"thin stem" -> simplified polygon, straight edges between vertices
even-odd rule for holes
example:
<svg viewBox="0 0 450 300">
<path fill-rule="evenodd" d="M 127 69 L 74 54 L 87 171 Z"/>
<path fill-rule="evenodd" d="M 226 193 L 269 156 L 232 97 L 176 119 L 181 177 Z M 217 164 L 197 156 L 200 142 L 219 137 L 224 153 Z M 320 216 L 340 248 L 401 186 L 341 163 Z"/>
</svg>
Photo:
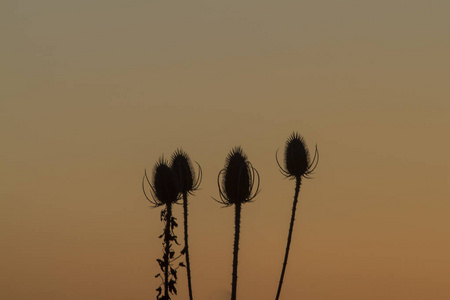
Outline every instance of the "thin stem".
<svg viewBox="0 0 450 300">
<path fill-rule="evenodd" d="M 240 228 L 241 206 L 241 202 L 240 204 L 239 202 L 235 204 L 235 237 L 234 242 L 233 263 L 232 284 L 232 291 L 231 300 L 236 300 L 237 282 L 237 276 L 238 256 L 239 244 Z"/>
<path fill-rule="evenodd" d="M 188 219 L 187 192 L 183 192 L 183 198 L 184 218 L 184 229 L 185 249 L 186 260 L 187 276 L 188 280 L 189 300 L 193 300 L 192 290 L 191 275 L 190 262 L 189 257 L 188 236 Z"/>
<path fill-rule="evenodd" d="M 172 211 L 172 203 L 168 203 L 167 205 L 166 203 L 166 223 L 164 235 L 164 242 L 165 246 L 164 253 L 164 266 L 165 264 L 164 273 L 164 299 L 170 299 L 169 294 L 169 261 L 170 255 L 169 257 L 171 243 L 170 245 L 171 234 L 170 231 L 171 227 Z"/>
<path fill-rule="evenodd" d="M 277 292 L 276 299 L 277 300 L 278 300 L 280 295 L 284 276 L 287 264 L 289 252 L 292 236 L 293 228 L 295 217 L 296 208 L 298 200 L 298 198 L 301 182 L 301 177 L 299 176 L 300 177 L 296 177 L 296 183 L 294 200 L 292 209 L 292 213 L 291 218 L 289 231 L 287 243 L 285 255 L 283 265 L 280 279 Z"/>
</svg>

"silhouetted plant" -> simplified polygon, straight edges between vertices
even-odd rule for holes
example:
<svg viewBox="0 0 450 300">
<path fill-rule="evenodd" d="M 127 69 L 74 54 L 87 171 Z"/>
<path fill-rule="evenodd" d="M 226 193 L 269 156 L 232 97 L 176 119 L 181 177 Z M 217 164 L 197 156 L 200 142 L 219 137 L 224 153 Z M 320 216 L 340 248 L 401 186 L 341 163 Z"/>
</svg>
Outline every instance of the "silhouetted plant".
<svg viewBox="0 0 450 300">
<path fill-rule="evenodd" d="M 188 235 L 188 204 L 187 195 L 188 193 L 192 195 L 195 190 L 197 190 L 201 182 L 202 176 L 202 170 L 199 164 L 198 177 L 195 176 L 195 172 L 189 157 L 182 149 L 178 149 L 172 156 L 171 167 L 177 180 L 177 190 L 182 196 L 183 200 L 184 222 L 184 239 L 185 243 L 184 248 L 181 252 L 181 254 L 185 254 L 186 258 L 186 262 L 188 283 L 189 299 L 193 300 L 193 296 L 191 278 L 191 272 L 189 256 Z"/>
<path fill-rule="evenodd" d="M 281 167 L 276 154 L 277 163 L 280 168 L 281 173 L 287 178 L 292 179 L 296 178 L 296 185 L 289 231 L 285 255 L 281 275 L 279 282 L 276 298 L 278 300 L 280 295 L 287 263 L 289 252 L 292 236 L 296 208 L 302 177 L 306 178 L 310 178 L 309 176 L 315 169 L 318 163 L 319 155 L 316 145 L 315 154 L 313 159 L 311 162 L 309 152 L 305 144 L 304 140 L 299 134 L 294 132 L 288 139 L 286 143 L 284 159 L 285 168 Z"/>
<path fill-rule="evenodd" d="M 251 201 L 258 194 L 260 181 L 258 172 L 247 159 L 247 156 L 245 155 L 240 147 L 235 147 L 227 156 L 225 168 L 220 171 L 218 177 L 218 182 L 220 201 L 216 200 L 218 202 L 226 206 L 235 205 L 235 232 L 233 256 L 232 290 L 231 296 L 231 300 L 236 300 L 237 282 L 237 275 L 238 257 L 240 228 L 241 206 L 243 204 Z"/>
<path fill-rule="evenodd" d="M 172 204 L 176 203 L 179 197 L 176 178 L 172 170 L 163 157 L 156 163 L 153 172 L 153 182 L 150 181 L 145 170 L 142 186 L 144 194 L 148 201 L 152 203 L 155 208 L 164 205 L 166 206 L 161 212 L 161 221 L 165 221 L 165 226 L 163 234 L 158 237 L 163 239 L 163 258 L 157 260 L 161 270 L 164 274 L 163 278 L 160 272 L 155 276 L 163 279 L 161 284 L 156 290 L 158 293 L 156 299 L 161 300 L 170 300 L 170 294 L 177 294 L 177 290 L 175 286 L 177 279 L 177 268 L 185 265 L 181 262 L 175 269 L 172 264 L 179 256 L 175 258 L 175 251 L 171 247 L 173 242 L 179 245 L 177 241 L 177 237 L 174 233 L 174 228 L 178 226 L 176 222 L 176 218 L 172 216 Z M 150 189 L 151 199 L 147 194 L 145 190 L 145 181 L 149 184 Z M 163 293 L 161 285 L 164 286 L 164 293 Z"/>
</svg>

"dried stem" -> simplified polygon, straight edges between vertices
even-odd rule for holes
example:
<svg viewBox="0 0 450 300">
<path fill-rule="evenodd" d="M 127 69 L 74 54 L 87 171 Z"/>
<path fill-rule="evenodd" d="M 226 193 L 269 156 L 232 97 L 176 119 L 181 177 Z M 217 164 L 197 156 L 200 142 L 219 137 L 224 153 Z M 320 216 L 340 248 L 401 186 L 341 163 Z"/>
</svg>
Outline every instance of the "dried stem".
<svg viewBox="0 0 450 300">
<path fill-rule="evenodd" d="M 186 260 L 187 276 L 188 280 L 189 300 L 193 300 L 192 289 L 191 276 L 190 261 L 189 257 L 188 236 L 188 209 L 187 192 L 183 192 L 183 198 L 184 218 L 184 230 L 185 250 Z"/>
<path fill-rule="evenodd" d="M 240 228 L 241 208 L 241 204 L 242 203 L 238 202 L 235 205 L 235 237 L 234 241 L 233 262 L 232 284 L 232 291 L 231 300 L 236 300 L 237 284 L 237 276 L 238 256 L 239 244 Z"/>
<path fill-rule="evenodd" d="M 283 265 L 280 279 L 277 292 L 276 299 L 277 300 L 278 300 L 280 295 L 284 276 L 287 264 L 289 252 L 292 236 L 293 228 L 295 217 L 296 208 L 298 200 L 298 198 L 301 182 L 301 176 L 297 176 L 296 179 L 296 183 L 294 200 L 292 209 L 292 213 L 291 218 L 289 231 L 287 243 L 285 255 Z"/>
<path fill-rule="evenodd" d="M 170 202 L 166 204 L 166 224 L 164 234 L 164 241 L 165 245 L 164 256 L 164 295 L 165 299 L 170 299 L 169 292 L 169 274 L 170 260 L 171 232 L 172 210 L 172 203 Z"/>
</svg>

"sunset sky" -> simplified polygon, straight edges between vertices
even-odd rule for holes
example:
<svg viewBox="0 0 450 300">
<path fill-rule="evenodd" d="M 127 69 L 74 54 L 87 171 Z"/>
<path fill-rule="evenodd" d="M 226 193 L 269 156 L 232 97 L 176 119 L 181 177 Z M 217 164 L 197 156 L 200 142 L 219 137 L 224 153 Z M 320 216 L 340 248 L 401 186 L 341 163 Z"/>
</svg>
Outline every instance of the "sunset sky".
<svg viewBox="0 0 450 300">
<path fill-rule="evenodd" d="M 252 203 L 243 205 L 238 276 L 238 299 L 274 300 L 286 244 L 295 182 L 282 178 L 274 157 L 278 148 L 281 160 L 285 141 L 294 130 L 303 136 L 312 152 L 317 143 L 321 158 L 312 179 L 303 181 L 289 259 L 281 299 L 336 300 L 450 300 L 450 0 L 428 0 L 258 1 L 254 0 L 206 1 L 29 0 L 19 1 L 2 0 L 0 6 L 0 182 L 0 298 L 15 300 L 155 300 L 159 268 L 156 259 L 162 257 L 160 208 L 151 209 L 141 190 L 142 175 L 163 155 L 167 158 L 180 146 L 203 168 L 203 181 L 195 196 L 190 198 L 190 249 L 194 295 L 197 300 L 229 300 L 231 285 L 234 208 L 223 208 L 211 198 L 218 198 L 217 175 L 224 166 L 226 156 L 233 147 L 240 144 L 261 176 L 261 192 Z M 177 299 L 188 300 L 185 271 L 180 269 Z M 174 209 L 182 224 L 181 206 Z M 176 233 L 182 241 L 181 226 Z"/>
</svg>

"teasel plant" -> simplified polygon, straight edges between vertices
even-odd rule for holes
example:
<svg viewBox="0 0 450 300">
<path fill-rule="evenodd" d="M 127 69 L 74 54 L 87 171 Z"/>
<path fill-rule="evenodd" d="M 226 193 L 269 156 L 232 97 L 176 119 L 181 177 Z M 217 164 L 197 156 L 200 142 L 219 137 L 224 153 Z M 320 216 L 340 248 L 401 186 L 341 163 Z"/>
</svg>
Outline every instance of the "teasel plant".
<svg viewBox="0 0 450 300">
<path fill-rule="evenodd" d="M 181 149 L 177 149 L 172 156 L 171 163 L 171 168 L 177 181 L 177 190 L 183 200 L 184 224 L 184 248 L 181 252 L 181 254 L 185 254 L 188 284 L 189 299 L 193 300 L 192 284 L 191 277 L 191 270 L 189 254 L 188 233 L 188 194 L 193 195 L 200 185 L 202 178 L 202 170 L 199 164 L 197 162 L 198 168 L 197 177 L 188 154 Z"/>
<path fill-rule="evenodd" d="M 311 160 L 308 149 L 304 140 L 298 133 L 294 132 L 289 137 L 286 143 L 284 157 L 284 169 L 280 164 L 278 160 L 278 150 L 276 153 L 276 160 L 282 174 L 287 178 L 296 180 L 295 192 L 289 230 L 286 249 L 280 278 L 276 296 L 276 300 L 279 299 L 281 291 L 286 268 L 288 259 L 295 217 L 295 215 L 302 178 L 311 178 L 310 176 L 317 166 L 319 158 L 319 153 L 316 144 L 314 158 Z"/>
<path fill-rule="evenodd" d="M 248 160 L 241 147 L 236 147 L 227 155 L 225 168 L 220 171 L 218 177 L 218 184 L 220 200 L 215 200 L 226 207 L 234 205 L 235 207 L 235 230 L 233 254 L 232 290 L 231 296 L 231 300 L 236 300 L 237 292 L 237 279 L 238 257 L 240 230 L 241 212 L 241 206 L 246 203 L 251 202 L 259 192 L 260 177 L 257 171 Z"/>
<path fill-rule="evenodd" d="M 174 267 L 174 261 L 182 255 L 175 257 L 175 252 L 172 248 L 173 243 L 179 244 L 177 241 L 177 237 L 174 233 L 174 228 L 178 226 L 175 218 L 172 213 L 172 207 L 179 199 L 179 195 L 177 187 L 178 183 L 173 171 L 168 165 L 168 163 L 162 156 L 154 166 L 152 182 L 148 177 L 147 172 L 145 171 L 142 183 L 143 192 L 148 201 L 155 207 L 165 206 L 160 215 L 161 221 L 165 223 L 163 234 L 158 237 L 163 239 L 163 255 L 162 259 L 156 259 L 163 274 L 159 273 L 154 277 L 159 277 L 163 280 L 161 284 L 156 290 L 158 293 L 156 297 L 157 300 L 171 300 L 170 294 L 177 294 L 177 290 L 175 286 L 177 279 L 177 268 L 186 266 L 181 262 L 177 267 Z M 149 193 L 146 192 L 146 182 L 149 187 Z"/>
</svg>

